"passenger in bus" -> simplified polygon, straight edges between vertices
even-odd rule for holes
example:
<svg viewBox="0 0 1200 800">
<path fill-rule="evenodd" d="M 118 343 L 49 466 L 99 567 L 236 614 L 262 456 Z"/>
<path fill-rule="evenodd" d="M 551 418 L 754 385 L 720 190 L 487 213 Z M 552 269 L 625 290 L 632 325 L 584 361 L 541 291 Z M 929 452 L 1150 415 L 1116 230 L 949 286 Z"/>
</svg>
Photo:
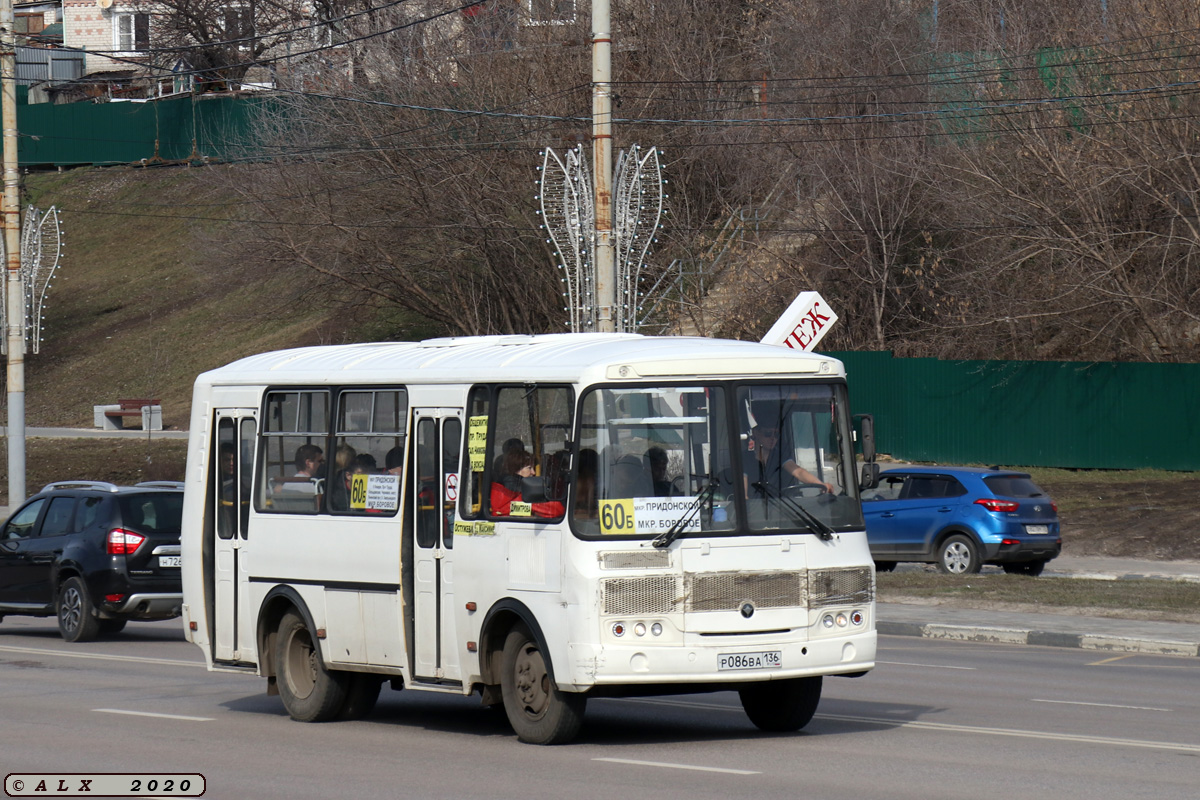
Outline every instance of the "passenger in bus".
<svg viewBox="0 0 1200 800">
<path fill-rule="evenodd" d="M 323 470 L 325 462 L 323 451 L 320 447 L 312 444 L 304 444 L 297 448 L 294 461 L 296 472 L 293 477 L 274 481 L 277 491 L 296 492 L 307 494 L 319 494 Z"/>
<path fill-rule="evenodd" d="M 511 507 L 513 502 L 524 502 L 522 496 L 522 480 L 534 476 L 536 459 L 533 455 L 522 449 L 509 451 L 503 458 L 503 469 L 498 481 L 492 483 L 491 492 L 491 507 L 493 516 L 513 516 Z M 564 512 L 563 503 L 555 501 L 531 502 L 531 515 L 538 517 L 549 518 L 562 516 Z"/>
<path fill-rule="evenodd" d="M 679 491 L 672 480 L 668 477 L 667 472 L 669 459 L 667 453 L 662 448 L 655 446 L 649 448 L 646 452 L 646 458 L 649 464 L 655 496 L 666 497 L 680 495 Z"/>
<path fill-rule="evenodd" d="M 404 451 L 402 446 L 398 445 L 389 450 L 385 456 L 385 471 L 393 475 L 400 476 L 402 472 L 403 468 Z"/>
<path fill-rule="evenodd" d="M 335 455 L 335 464 L 329 500 L 330 507 L 334 510 L 346 510 L 349 506 L 349 495 L 348 490 L 350 469 L 357 454 L 355 448 L 348 444 L 343 443 L 336 448 Z"/>
<path fill-rule="evenodd" d="M 319 478 L 321 470 L 325 462 L 323 451 L 320 447 L 312 444 L 304 444 L 297 449 L 294 461 L 296 470 L 294 477 L 302 477 L 312 479 Z"/>
<path fill-rule="evenodd" d="M 790 458 L 784 459 L 782 451 L 778 446 L 780 431 L 778 427 L 765 423 L 754 426 L 747 449 L 743 453 L 743 468 L 747 497 L 766 497 L 779 495 L 795 481 L 822 487 L 824 492 L 835 493 L 834 485 L 822 481 Z"/>
</svg>

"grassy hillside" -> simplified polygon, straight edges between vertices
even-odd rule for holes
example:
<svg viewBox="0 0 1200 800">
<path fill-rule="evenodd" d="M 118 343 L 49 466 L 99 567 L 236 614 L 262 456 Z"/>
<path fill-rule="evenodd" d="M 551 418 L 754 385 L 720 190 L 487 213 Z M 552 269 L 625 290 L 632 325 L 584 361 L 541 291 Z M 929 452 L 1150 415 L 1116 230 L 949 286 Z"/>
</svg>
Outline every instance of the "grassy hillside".
<svg viewBox="0 0 1200 800">
<path fill-rule="evenodd" d="M 238 213 L 238 207 L 212 190 L 209 169 L 157 169 L 109 168 L 28 175 L 25 201 L 45 209 L 53 204 L 60 208 L 66 246 L 58 275 L 48 295 L 42 351 L 27 358 L 27 425 L 91 426 L 93 404 L 112 403 L 121 397 L 161 397 L 166 428 L 187 427 L 192 382 L 198 373 L 254 352 L 327 340 L 331 335 L 331 311 L 317 308 L 294 315 L 272 303 L 282 289 L 236 268 L 218 245 L 225 223 L 212 220 Z"/>
</svg>

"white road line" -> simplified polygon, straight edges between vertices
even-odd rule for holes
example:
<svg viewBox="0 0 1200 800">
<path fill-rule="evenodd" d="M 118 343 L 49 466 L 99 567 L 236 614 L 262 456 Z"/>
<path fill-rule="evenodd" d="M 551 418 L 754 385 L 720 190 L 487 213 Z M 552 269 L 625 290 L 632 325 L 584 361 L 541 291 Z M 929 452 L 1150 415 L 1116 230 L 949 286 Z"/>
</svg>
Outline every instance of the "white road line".
<svg viewBox="0 0 1200 800">
<path fill-rule="evenodd" d="M 739 775 L 750 775 L 761 774 L 761 772 L 753 771 L 701 766 L 662 762 L 657 762 L 612 758 L 595 758 L 591 760 L 597 761 L 642 766 L 710 772 Z"/>
<path fill-rule="evenodd" d="M 919 667 L 924 668 L 945 669 L 973 671 L 978 668 L 959 666 L 941 665 L 904 662 L 878 661 L 877 659 L 876 664 L 882 664 Z"/>
<path fill-rule="evenodd" d="M 1058 704 L 1065 704 L 1119 709 L 1138 710 L 1156 711 L 1161 712 L 1169 712 L 1174 709 L 1151 707 L 1146 707 L 1125 705 L 1097 703 L 1077 701 L 1067 701 L 1032 698 L 1031 702 Z"/>
<path fill-rule="evenodd" d="M 36 655 L 128 662 L 205 668 L 204 662 L 116 655 L 84 652 L 73 652 L 62 650 L 29 648 L 10 646 L 0 646 L 0 652 L 7 652 Z"/>
<path fill-rule="evenodd" d="M 852 722 L 876 724 L 892 727 L 974 734 L 1004 736 L 1118 746 L 1148 749 L 1157 749 L 1200 754 L 1200 744 L 1191 744 L 1129 739 L 1125 739 L 1014 729 L 993 728 L 918 721 L 901 721 L 893 719 L 821 714 L 817 714 L 816 718 Z"/>
<path fill-rule="evenodd" d="M 169 714 L 104 708 L 92 709 L 96 712 L 167 719 L 190 721 L 214 721 L 215 718 L 200 717 Z"/>
<path fill-rule="evenodd" d="M 1194 744 L 1100 737 L 1062 733 L 984 727 L 928 722 L 817 713 L 813 719 L 875 724 L 896 728 L 908 728 L 963 733 L 1049 740 L 1131 747 L 1146 749 L 1159 749 L 1200 754 L 1200 744 Z M 609 698 L 621 701 L 674 706 L 697 709 L 709 709 L 743 713 L 742 709 L 736 706 L 640 698 Z M 1142 708 L 1125 706 L 1124 708 Z"/>
</svg>

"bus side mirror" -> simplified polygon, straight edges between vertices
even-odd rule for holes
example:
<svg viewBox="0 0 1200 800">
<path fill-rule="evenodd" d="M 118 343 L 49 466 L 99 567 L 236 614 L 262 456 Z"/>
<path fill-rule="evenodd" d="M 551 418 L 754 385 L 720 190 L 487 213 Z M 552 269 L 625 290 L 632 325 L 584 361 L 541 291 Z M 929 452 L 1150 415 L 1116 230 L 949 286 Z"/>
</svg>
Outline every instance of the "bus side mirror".
<svg viewBox="0 0 1200 800">
<path fill-rule="evenodd" d="M 869 463 L 874 462 L 876 457 L 876 447 L 874 431 L 873 415 L 869 414 L 854 415 L 854 419 L 859 421 L 861 433 L 861 443 L 863 459 Z"/>
<path fill-rule="evenodd" d="M 860 481 L 860 490 L 866 490 L 878 487 L 880 470 L 879 464 L 871 462 L 863 464 Z"/>
</svg>

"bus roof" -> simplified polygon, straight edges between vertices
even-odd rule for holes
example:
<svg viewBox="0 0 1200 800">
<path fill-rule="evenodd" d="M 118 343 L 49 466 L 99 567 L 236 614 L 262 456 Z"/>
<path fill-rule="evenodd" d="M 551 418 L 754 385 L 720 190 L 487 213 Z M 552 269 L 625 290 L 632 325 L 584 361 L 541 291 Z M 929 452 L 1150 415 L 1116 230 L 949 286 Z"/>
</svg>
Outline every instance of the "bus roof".
<svg viewBox="0 0 1200 800">
<path fill-rule="evenodd" d="M 639 378 L 684 379 L 694 376 L 743 377 L 799 375 L 831 377 L 845 376 L 840 360 L 762 343 L 692 337 L 651 337 L 634 334 L 577 333 L 573 334 L 519 335 L 441 338 L 415 342 L 384 342 L 298 348 L 254 355 L 202 374 L 196 382 L 219 385 L 376 383 L 411 380 L 418 375 L 422 382 L 436 383 L 549 381 L 574 382 L 620 381 Z"/>
</svg>

